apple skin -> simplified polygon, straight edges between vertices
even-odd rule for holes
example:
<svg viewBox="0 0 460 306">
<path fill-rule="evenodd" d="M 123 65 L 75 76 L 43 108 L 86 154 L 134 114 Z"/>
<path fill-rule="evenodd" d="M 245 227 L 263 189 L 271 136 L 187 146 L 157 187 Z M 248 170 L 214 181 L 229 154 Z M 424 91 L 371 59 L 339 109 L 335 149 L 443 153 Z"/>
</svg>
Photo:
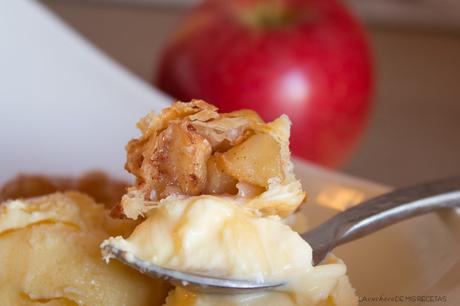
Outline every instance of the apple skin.
<svg viewBox="0 0 460 306">
<path fill-rule="evenodd" d="M 287 114 L 293 123 L 291 138 L 291 147 L 293 154 L 328 167 L 339 167 L 351 153 L 365 126 L 370 108 L 373 85 L 371 56 L 363 30 L 341 3 L 335 0 L 286 0 L 274 1 L 246 0 L 212 0 L 203 2 L 185 16 L 162 56 L 154 83 L 165 92 L 182 101 L 188 101 L 193 98 L 203 99 L 218 106 L 221 111 L 230 111 L 245 108 L 255 109 L 265 120 L 272 120 L 282 114 Z M 281 17 L 279 11 L 284 11 L 285 15 Z"/>
</svg>

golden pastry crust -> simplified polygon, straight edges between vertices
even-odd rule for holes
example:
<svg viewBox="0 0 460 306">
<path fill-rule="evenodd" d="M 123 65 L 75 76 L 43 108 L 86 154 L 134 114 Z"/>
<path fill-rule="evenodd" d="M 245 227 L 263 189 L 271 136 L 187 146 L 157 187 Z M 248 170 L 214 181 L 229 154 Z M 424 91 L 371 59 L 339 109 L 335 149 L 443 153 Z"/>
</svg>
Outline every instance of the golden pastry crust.
<svg viewBox="0 0 460 306">
<path fill-rule="evenodd" d="M 113 208 L 112 215 L 118 217 L 124 216 L 135 219 L 144 214 L 161 200 L 171 196 L 197 196 L 205 194 L 225 195 L 248 199 L 255 199 L 270 191 L 272 195 L 281 186 L 290 185 L 291 197 L 286 203 L 282 201 L 270 201 L 269 210 L 259 201 L 252 207 L 266 213 L 286 216 L 293 211 L 303 202 L 305 195 L 294 176 L 290 159 L 289 142 L 290 122 L 285 115 L 269 123 L 265 123 L 254 111 L 244 110 L 228 113 L 218 113 L 217 108 L 201 100 L 193 100 L 189 103 L 175 102 L 171 107 L 164 109 L 160 115 L 150 113 L 139 121 L 137 125 L 142 134 L 138 139 L 131 140 L 126 147 L 127 155 L 126 169 L 136 177 L 136 183 L 122 199 L 120 206 Z"/>
<path fill-rule="evenodd" d="M 126 191 L 128 184 L 125 182 L 113 179 L 109 177 L 101 171 L 91 171 L 78 178 L 64 177 L 57 177 L 38 175 L 21 174 L 7 182 L 0 190 L 0 201 L 4 201 L 12 199 L 21 199 L 35 197 L 50 194 L 59 191 L 79 191 L 89 195 L 99 203 L 103 203 L 106 207 L 110 208 L 116 205 L 120 202 L 122 196 Z"/>
</svg>

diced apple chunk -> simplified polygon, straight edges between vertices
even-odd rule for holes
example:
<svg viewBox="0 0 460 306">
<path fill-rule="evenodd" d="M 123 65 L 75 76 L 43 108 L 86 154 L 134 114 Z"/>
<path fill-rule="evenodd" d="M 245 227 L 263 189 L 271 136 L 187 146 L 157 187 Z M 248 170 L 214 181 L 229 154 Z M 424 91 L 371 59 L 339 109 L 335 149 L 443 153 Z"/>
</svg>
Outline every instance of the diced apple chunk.
<svg viewBox="0 0 460 306">
<path fill-rule="evenodd" d="M 237 180 L 225 173 L 222 169 L 217 163 L 216 156 L 212 155 L 209 159 L 207 163 L 207 181 L 206 188 L 204 192 L 206 194 L 235 194 L 239 191 L 236 189 Z"/>
<path fill-rule="evenodd" d="M 268 187 L 268 179 L 277 177 L 282 180 L 283 176 L 279 144 L 275 140 L 270 134 L 257 134 L 252 136 L 242 143 L 217 156 L 218 161 L 224 172 L 241 182 L 247 183 L 266 188 Z"/>
</svg>

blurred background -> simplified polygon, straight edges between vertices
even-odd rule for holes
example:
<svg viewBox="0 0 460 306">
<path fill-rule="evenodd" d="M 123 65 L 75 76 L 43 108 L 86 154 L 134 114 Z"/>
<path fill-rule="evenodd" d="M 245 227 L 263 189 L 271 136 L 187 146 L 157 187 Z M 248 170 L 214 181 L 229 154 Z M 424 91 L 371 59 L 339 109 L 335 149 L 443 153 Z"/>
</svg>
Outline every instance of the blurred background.
<svg viewBox="0 0 460 306">
<path fill-rule="evenodd" d="M 397 186 L 460 173 L 460 2 L 455 0 L 352 0 L 345 3 L 365 25 L 374 61 L 375 83 L 374 103 L 367 128 L 356 150 L 341 168 L 344 172 L 393 186 Z M 72 1 L 47 0 L 43 2 L 53 11 L 99 48 L 146 81 L 151 82 L 153 72 L 157 66 L 160 52 L 171 35 L 181 15 L 191 6 L 193 1 L 153 0 L 125 1 L 120 0 Z"/>
</svg>

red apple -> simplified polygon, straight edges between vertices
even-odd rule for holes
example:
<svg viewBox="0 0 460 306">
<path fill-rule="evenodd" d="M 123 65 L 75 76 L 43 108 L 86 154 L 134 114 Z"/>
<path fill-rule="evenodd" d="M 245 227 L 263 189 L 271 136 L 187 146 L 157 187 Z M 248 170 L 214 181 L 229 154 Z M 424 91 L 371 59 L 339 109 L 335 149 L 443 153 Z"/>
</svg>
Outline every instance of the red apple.
<svg viewBox="0 0 460 306">
<path fill-rule="evenodd" d="M 351 152 L 365 125 L 370 106 L 372 87 L 372 71 L 369 49 L 362 29 L 341 3 L 335 0 L 208 0 L 197 6 L 185 16 L 162 56 L 155 82 L 161 89 L 180 100 L 187 101 L 193 98 L 200 98 L 215 104 L 224 112 L 248 107 L 259 112 L 264 119 L 271 120 L 283 113 L 287 114 L 293 123 L 291 145 L 294 154 L 320 164 L 333 167 L 341 164 Z"/>
</svg>

